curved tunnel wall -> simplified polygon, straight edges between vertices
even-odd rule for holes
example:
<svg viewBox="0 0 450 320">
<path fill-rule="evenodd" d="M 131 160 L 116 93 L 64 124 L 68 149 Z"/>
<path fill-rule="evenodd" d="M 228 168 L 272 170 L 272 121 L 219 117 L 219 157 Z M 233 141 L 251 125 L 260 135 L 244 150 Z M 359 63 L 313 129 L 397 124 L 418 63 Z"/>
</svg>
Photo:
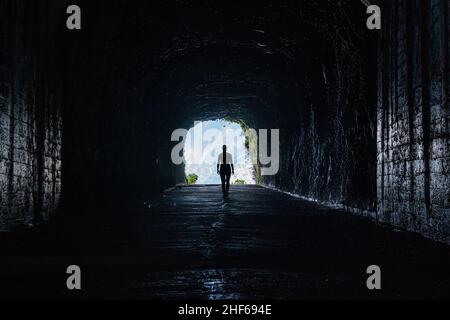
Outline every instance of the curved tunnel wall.
<svg viewBox="0 0 450 320">
<path fill-rule="evenodd" d="M 60 49 L 57 35 L 60 30 L 55 12 L 63 12 L 64 3 L 59 1 L 48 1 L 44 4 L 19 0 L 17 1 L 0 1 L 0 231 L 24 225 L 33 225 L 49 218 L 57 212 L 61 194 L 62 154 L 62 111 L 64 102 L 63 85 L 64 72 L 63 53 Z"/>
<path fill-rule="evenodd" d="M 450 166 L 449 131 L 449 45 L 450 41 L 449 34 L 450 26 L 448 1 L 410 1 L 386 2 L 389 13 L 385 18 L 385 27 L 381 35 L 378 57 L 378 123 L 377 127 L 378 163 L 377 178 L 378 219 L 450 243 L 450 185 L 449 170 Z"/>
<path fill-rule="evenodd" d="M 172 165 L 170 158 L 172 131 L 177 128 L 190 128 L 195 120 L 207 120 L 226 117 L 243 120 L 252 128 L 281 129 L 281 167 L 278 175 L 263 178 L 263 184 L 326 203 L 342 205 L 386 222 L 413 230 L 443 241 L 448 241 L 448 180 L 445 167 L 450 155 L 433 147 L 448 144 L 448 37 L 448 6 L 445 0 L 381 2 L 384 21 L 382 32 L 365 29 L 365 9 L 361 1 L 339 1 L 256 2 L 238 10 L 222 1 L 195 4 L 189 1 L 150 3 L 146 1 L 78 1 L 83 10 L 83 29 L 77 33 L 65 31 L 58 17 L 64 12 L 64 3 L 44 0 L 49 27 L 38 32 L 46 38 L 41 47 L 29 46 L 27 56 L 34 57 L 27 64 L 19 59 L 13 62 L 16 77 L 25 75 L 24 67 L 41 70 L 44 78 L 36 78 L 37 89 L 17 87 L 17 93 L 42 95 L 55 103 L 41 103 L 39 110 L 53 110 L 54 116 L 37 120 L 41 133 L 32 133 L 42 141 L 54 141 L 53 145 L 62 145 L 62 150 L 54 148 L 51 179 L 46 178 L 44 161 L 29 170 L 35 182 L 31 187 L 25 187 L 3 174 L 2 187 L 11 200 L 23 191 L 41 198 L 47 193 L 55 196 L 53 206 L 59 206 L 58 187 L 62 187 L 63 212 L 79 215 L 91 208 L 103 209 L 140 204 L 142 198 L 183 181 L 184 168 Z M 34 34 L 32 24 L 26 24 L 20 13 L 31 9 L 20 4 L 11 15 L 24 30 L 19 42 L 9 42 L 7 48 L 18 51 L 22 43 L 29 43 L 27 36 Z M 18 217 L 2 195 L 2 222 L 7 227 L 11 225 L 5 214 Z M 31 222 L 49 214 L 39 205 L 30 216 Z M 6 132 L 25 128 L 21 123 L 8 123 L 2 120 Z M 2 171 L 6 170 L 11 157 L 6 150 L 2 159 Z M 419 172 L 424 167 L 424 176 L 412 179 L 404 170 Z M 442 128 L 443 135 L 435 139 L 431 128 Z M 440 65 L 427 75 L 420 71 L 425 67 Z M 405 191 L 416 191 L 417 197 L 404 198 Z M 54 55 L 42 60 L 49 47 Z M 411 49 L 417 41 L 421 43 L 419 51 Z M 436 87 L 442 88 L 442 95 L 434 95 Z M 407 33 L 410 25 L 415 25 L 415 33 Z M 49 119 L 63 119 L 62 126 Z M 442 166 L 439 177 L 433 169 Z M 62 131 L 62 137 L 49 134 Z M 8 146 L 2 138 L 2 151 Z M 35 114 L 30 108 L 24 115 Z M 432 152 L 441 152 L 438 159 Z"/>
</svg>

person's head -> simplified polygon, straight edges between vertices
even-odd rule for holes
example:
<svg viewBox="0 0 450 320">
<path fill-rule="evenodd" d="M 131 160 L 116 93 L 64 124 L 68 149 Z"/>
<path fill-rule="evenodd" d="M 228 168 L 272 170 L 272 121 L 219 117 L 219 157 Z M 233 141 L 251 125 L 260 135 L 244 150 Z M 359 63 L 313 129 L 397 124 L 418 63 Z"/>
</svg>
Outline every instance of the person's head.
<svg viewBox="0 0 450 320">
<path fill-rule="evenodd" d="M 227 146 L 225 145 L 224 144 L 222 148 L 224 153 L 225 152 L 227 151 Z"/>
</svg>

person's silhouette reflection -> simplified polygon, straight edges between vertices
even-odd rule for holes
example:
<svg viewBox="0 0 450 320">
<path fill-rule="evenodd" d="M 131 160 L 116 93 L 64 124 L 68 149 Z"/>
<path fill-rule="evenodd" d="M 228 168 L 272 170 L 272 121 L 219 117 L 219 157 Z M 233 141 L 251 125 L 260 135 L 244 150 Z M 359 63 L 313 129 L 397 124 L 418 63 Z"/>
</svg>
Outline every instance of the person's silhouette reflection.
<svg viewBox="0 0 450 320">
<path fill-rule="evenodd" d="M 232 173 L 234 176 L 234 167 L 231 153 L 227 153 L 227 147 L 225 144 L 223 147 L 223 153 L 220 154 L 218 158 L 217 169 L 217 173 L 220 175 L 222 184 L 222 190 L 224 197 L 229 197 L 230 180 Z"/>
</svg>

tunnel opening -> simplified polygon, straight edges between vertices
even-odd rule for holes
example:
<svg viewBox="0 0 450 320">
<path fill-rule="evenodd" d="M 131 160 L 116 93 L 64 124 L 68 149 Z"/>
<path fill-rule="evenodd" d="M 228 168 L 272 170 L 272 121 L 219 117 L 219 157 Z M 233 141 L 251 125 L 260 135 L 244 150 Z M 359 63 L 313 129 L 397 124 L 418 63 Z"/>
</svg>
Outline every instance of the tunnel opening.
<svg viewBox="0 0 450 320">
<path fill-rule="evenodd" d="M 213 185 L 221 184 L 220 177 L 217 173 L 217 168 L 218 158 L 222 151 L 222 145 L 227 145 L 227 151 L 232 155 L 235 173 L 231 178 L 231 183 L 239 185 L 252 185 L 256 184 L 256 171 L 257 163 L 256 159 L 251 159 L 250 152 L 250 138 L 246 133 L 246 124 L 241 120 L 237 121 L 229 118 L 204 121 L 195 121 L 193 127 L 188 131 L 183 150 L 185 170 L 186 184 Z"/>
</svg>

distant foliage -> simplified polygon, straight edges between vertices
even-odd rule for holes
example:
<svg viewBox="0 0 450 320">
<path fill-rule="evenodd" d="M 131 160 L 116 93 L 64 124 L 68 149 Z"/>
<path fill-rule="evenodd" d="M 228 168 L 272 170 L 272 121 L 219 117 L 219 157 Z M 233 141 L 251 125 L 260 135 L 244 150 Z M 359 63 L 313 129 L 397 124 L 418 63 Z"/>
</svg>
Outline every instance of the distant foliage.
<svg viewBox="0 0 450 320">
<path fill-rule="evenodd" d="M 245 185 L 246 183 L 246 181 L 244 180 L 238 179 L 233 183 L 236 185 Z"/>
<path fill-rule="evenodd" d="M 185 181 L 187 185 L 192 185 L 196 184 L 196 183 L 198 180 L 198 175 L 194 174 L 188 174 L 190 175 L 186 176 Z"/>
</svg>

